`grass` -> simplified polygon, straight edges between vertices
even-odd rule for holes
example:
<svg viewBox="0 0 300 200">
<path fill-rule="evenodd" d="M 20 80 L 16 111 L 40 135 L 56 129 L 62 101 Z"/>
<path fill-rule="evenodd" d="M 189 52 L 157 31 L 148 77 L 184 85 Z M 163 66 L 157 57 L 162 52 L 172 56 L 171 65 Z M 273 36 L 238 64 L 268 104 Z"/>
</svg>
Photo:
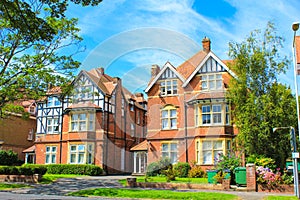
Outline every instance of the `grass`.
<svg viewBox="0 0 300 200">
<path fill-rule="evenodd" d="M 74 178 L 80 176 L 84 176 L 82 175 L 66 174 L 49 174 L 45 173 L 47 174 L 43 175 L 41 182 L 38 182 L 42 184 L 47 184 L 51 183 L 60 178 Z"/>
<path fill-rule="evenodd" d="M 220 199 L 225 200 L 238 200 L 238 196 L 232 194 L 228 194 L 212 192 L 181 192 L 169 190 L 161 190 L 129 189 L 106 188 L 105 188 L 99 188 L 97 189 L 83 190 L 67 194 L 73 196 L 82 196 L 86 197 L 93 196 L 99 196 L 115 198 L 117 197 L 120 198 L 138 198 L 159 199 L 177 199 L 212 200 L 216 200 Z"/>
<path fill-rule="evenodd" d="M 265 197 L 264 200 L 297 200 L 299 199 L 295 196 L 267 196 L 269 197 Z"/>
<path fill-rule="evenodd" d="M 0 183 L 0 190 L 6 190 L 18 188 L 22 188 L 29 187 L 28 185 L 22 184 L 5 183 Z"/>
<path fill-rule="evenodd" d="M 175 181 L 171 181 L 171 183 L 191 183 L 204 184 L 208 183 L 208 179 L 206 178 L 182 178 L 176 177 Z M 167 182 L 166 179 L 166 177 L 162 176 L 156 176 L 154 177 L 149 177 L 147 178 L 147 182 L 163 183 Z M 137 182 L 146 182 L 145 180 L 145 176 L 140 176 L 142 177 L 137 177 Z M 125 186 L 126 184 L 126 180 L 124 179 L 118 181 Z"/>
</svg>

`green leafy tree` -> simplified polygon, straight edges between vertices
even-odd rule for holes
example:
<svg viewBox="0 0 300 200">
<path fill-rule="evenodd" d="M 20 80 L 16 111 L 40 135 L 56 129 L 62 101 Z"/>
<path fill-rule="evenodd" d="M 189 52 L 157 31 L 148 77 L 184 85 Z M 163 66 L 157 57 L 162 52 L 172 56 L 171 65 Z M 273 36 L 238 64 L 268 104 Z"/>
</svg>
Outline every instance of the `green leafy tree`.
<svg viewBox="0 0 300 200">
<path fill-rule="evenodd" d="M 7 104 L 18 100 L 29 99 L 37 99 L 44 94 L 49 85 L 64 85 L 74 74 L 80 63 L 73 59 L 73 55 L 84 49 L 80 45 L 82 38 L 78 35 L 77 20 L 73 18 L 69 19 L 64 16 L 70 1 L 71 2 L 85 6 L 90 5 L 97 5 L 102 0 L 64 0 L 60 1 L 54 0 L 1 0 L 0 3 L 0 115 L 2 117 Z"/>
<path fill-rule="evenodd" d="M 277 82 L 278 75 L 285 72 L 289 64 L 289 60 L 285 57 L 280 55 L 280 50 L 283 46 L 283 38 L 277 35 L 275 28 L 273 23 L 269 22 L 264 31 L 257 30 L 251 33 L 249 37 L 244 41 L 240 43 L 231 42 L 229 45 L 229 54 L 233 61 L 230 67 L 237 74 L 238 78 L 231 81 L 228 95 L 234 106 L 233 114 L 235 123 L 239 130 L 239 133 L 237 138 L 239 146 L 247 155 L 256 154 L 262 155 L 273 158 L 278 166 L 284 166 L 285 159 L 291 154 L 290 145 L 290 137 L 288 129 L 280 130 L 273 132 L 273 127 L 281 127 L 296 126 L 297 122 L 296 111 L 296 103 L 290 89 L 283 85 Z"/>
</svg>

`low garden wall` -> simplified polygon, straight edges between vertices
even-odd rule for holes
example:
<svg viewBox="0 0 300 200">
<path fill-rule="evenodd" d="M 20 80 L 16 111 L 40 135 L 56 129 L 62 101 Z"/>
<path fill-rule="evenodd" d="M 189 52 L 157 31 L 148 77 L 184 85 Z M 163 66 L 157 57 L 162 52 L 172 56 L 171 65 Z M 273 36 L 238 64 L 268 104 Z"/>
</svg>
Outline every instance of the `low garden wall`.
<svg viewBox="0 0 300 200">
<path fill-rule="evenodd" d="M 42 175 L 40 174 L 35 174 L 33 175 L 0 175 L 0 182 L 20 182 L 33 183 L 37 183 L 41 181 Z"/>
</svg>

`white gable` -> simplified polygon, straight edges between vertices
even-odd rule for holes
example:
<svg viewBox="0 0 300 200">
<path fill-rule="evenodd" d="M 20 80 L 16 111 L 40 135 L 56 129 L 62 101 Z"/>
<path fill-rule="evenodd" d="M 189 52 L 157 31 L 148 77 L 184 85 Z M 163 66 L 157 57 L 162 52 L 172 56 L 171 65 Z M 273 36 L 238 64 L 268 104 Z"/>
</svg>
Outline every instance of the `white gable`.
<svg viewBox="0 0 300 200">
<path fill-rule="evenodd" d="M 226 71 L 235 78 L 237 78 L 237 76 L 213 53 L 211 52 L 209 52 L 209 53 L 197 67 L 193 72 L 187 79 L 183 84 L 182 87 L 186 87 L 192 79 L 197 73 L 201 73 L 220 72 L 224 72 Z"/>
<path fill-rule="evenodd" d="M 176 70 L 168 61 L 161 70 L 145 90 L 145 92 L 148 92 L 155 83 L 159 80 L 173 78 L 177 78 L 184 82 L 185 80 Z"/>
</svg>

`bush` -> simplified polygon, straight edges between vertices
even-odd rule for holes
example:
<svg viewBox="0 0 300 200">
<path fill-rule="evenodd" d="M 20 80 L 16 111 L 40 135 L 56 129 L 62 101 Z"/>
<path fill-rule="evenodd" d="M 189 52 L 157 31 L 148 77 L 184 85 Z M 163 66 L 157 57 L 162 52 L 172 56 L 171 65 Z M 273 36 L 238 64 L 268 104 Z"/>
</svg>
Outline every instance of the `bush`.
<svg viewBox="0 0 300 200">
<path fill-rule="evenodd" d="M 11 175 L 27 175 L 40 174 L 42 175 L 46 173 L 46 168 L 42 166 L 17 166 L 19 167 L 13 166 L 0 166 L 0 174 Z"/>
<path fill-rule="evenodd" d="M 157 162 L 153 162 L 151 163 L 147 166 L 147 170 L 146 175 L 149 176 L 156 176 L 158 175 L 160 170 L 159 163 Z"/>
<path fill-rule="evenodd" d="M 276 169 L 275 160 L 271 158 L 268 158 L 262 155 L 250 155 L 247 159 L 247 163 L 253 163 L 257 166 L 261 166 L 266 168 L 270 168 L 270 169 L 274 170 Z"/>
<path fill-rule="evenodd" d="M 190 170 L 188 174 L 188 177 L 191 178 L 202 178 L 206 177 L 206 172 L 203 170 L 202 169 L 200 166 L 194 165 Z"/>
<path fill-rule="evenodd" d="M 5 151 L 7 150 L 0 150 L 0 165 L 11 166 L 17 163 L 18 163 L 18 157 L 17 153 L 16 153 L 11 150 Z"/>
<path fill-rule="evenodd" d="M 47 165 L 47 173 L 52 174 L 70 174 L 87 175 L 94 176 L 101 175 L 103 172 L 102 168 L 98 166 L 93 165 L 81 164 L 49 164 L 51 165 Z"/>
<path fill-rule="evenodd" d="M 164 174 L 164 171 L 169 169 L 172 165 L 169 158 L 163 158 L 159 160 L 159 161 L 151 163 L 147 166 L 147 171 L 146 175 L 149 176 L 155 176 L 159 175 Z"/>
<path fill-rule="evenodd" d="M 32 164 L 24 164 L 21 166 L 25 168 L 29 168 L 31 169 L 33 174 L 39 174 L 44 175 L 47 171 L 47 167 L 46 165 Z"/>
<path fill-rule="evenodd" d="M 180 177 L 188 177 L 189 170 L 192 168 L 190 167 L 189 163 L 178 162 L 178 163 L 173 166 L 177 176 Z"/>
<path fill-rule="evenodd" d="M 240 158 L 233 156 L 228 155 L 230 156 L 228 156 L 221 154 L 219 159 L 217 160 L 215 161 L 217 161 L 216 168 L 218 171 L 231 170 L 229 171 L 234 172 L 234 169 L 240 166 L 241 162 Z"/>
</svg>

